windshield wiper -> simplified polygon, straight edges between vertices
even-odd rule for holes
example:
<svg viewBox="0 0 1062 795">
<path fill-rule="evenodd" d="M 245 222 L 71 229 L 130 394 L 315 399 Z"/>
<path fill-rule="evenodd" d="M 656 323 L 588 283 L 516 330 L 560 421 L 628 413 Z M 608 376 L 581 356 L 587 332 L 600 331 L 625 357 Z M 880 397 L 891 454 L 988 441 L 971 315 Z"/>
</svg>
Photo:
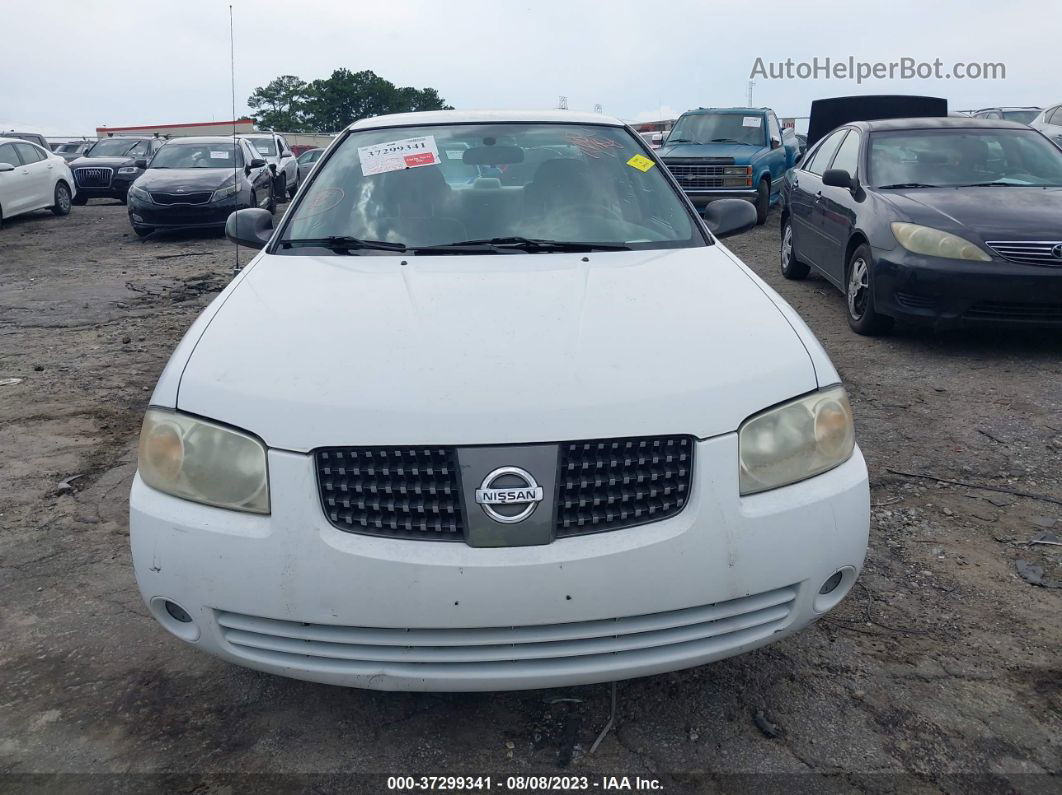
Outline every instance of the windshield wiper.
<svg viewBox="0 0 1062 795">
<path fill-rule="evenodd" d="M 317 247 L 339 252 L 345 252 L 363 249 L 374 249 L 400 252 L 404 252 L 408 250 L 404 244 L 385 241 L 364 240 L 349 236 L 330 236 L 322 238 L 290 239 L 281 241 L 281 247 L 286 248 Z"/>
<path fill-rule="evenodd" d="M 665 144 L 682 143 L 699 143 L 691 139 L 683 138 L 669 138 L 664 142 Z"/>
<path fill-rule="evenodd" d="M 709 142 L 731 143 L 745 145 L 755 145 L 748 142 L 734 139 L 730 138 L 714 138 Z"/>
<path fill-rule="evenodd" d="M 520 250 L 530 252 L 552 251 L 556 252 L 579 251 L 611 251 L 630 250 L 629 246 L 621 243 L 601 242 L 566 241 L 543 239 L 534 239 L 518 236 L 486 238 L 430 246 L 414 247 L 409 249 L 418 254 L 440 252 L 479 247 L 498 250 Z"/>
<path fill-rule="evenodd" d="M 941 186 L 931 184 L 915 182 L 910 182 L 906 183 L 899 183 L 877 186 L 878 189 L 896 189 L 919 188 L 936 188 Z"/>
<path fill-rule="evenodd" d="M 986 182 L 966 184 L 957 185 L 953 187 L 988 187 L 995 186 L 1018 187 L 1031 187 L 1028 185 L 1023 185 L 999 181 L 989 181 L 991 182 Z"/>
</svg>

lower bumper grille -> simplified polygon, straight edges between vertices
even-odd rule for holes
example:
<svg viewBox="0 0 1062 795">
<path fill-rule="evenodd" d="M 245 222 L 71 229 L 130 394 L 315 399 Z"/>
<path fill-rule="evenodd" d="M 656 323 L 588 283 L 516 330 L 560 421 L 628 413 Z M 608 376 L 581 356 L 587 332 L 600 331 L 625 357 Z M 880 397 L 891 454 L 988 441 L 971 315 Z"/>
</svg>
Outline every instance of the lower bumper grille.
<svg viewBox="0 0 1062 795">
<path fill-rule="evenodd" d="M 1011 322 L 1027 322 L 1034 323 L 1039 322 L 1062 323 L 1062 304 L 1041 304 L 990 302 L 980 302 L 970 307 L 964 314 L 966 318 L 982 320 L 993 320 Z"/>
<path fill-rule="evenodd" d="M 150 195 L 155 203 L 161 205 L 171 205 L 180 204 L 189 205 L 204 204 L 210 201 L 212 194 L 211 192 L 200 192 L 181 194 L 174 194 L 154 192 Z"/>
<path fill-rule="evenodd" d="M 651 653 L 693 657 L 724 651 L 766 637 L 786 625 L 799 589 L 794 585 L 751 596 L 703 606 L 630 617 L 548 625 L 461 629 L 413 629 L 340 626 L 283 621 L 227 612 L 215 615 L 223 637 L 233 652 L 247 659 L 295 668 L 326 668 L 352 674 L 388 673 L 415 676 L 505 672 L 506 668 L 520 667 L 522 673 L 562 673 L 566 667 L 608 666 Z"/>
<path fill-rule="evenodd" d="M 936 298 L 905 292 L 896 292 L 894 297 L 898 305 L 913 309 L 936 309 L 938 302 Z"/>
</svg>

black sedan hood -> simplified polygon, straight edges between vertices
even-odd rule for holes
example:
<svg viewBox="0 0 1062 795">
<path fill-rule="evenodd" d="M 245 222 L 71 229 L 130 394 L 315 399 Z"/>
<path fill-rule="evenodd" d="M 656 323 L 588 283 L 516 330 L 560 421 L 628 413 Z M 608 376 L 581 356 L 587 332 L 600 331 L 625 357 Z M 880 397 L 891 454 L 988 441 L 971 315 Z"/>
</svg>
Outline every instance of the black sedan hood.
<svg viewBox="0 0 1062 795">
<path fill-rule="evenodd" d="M 149 169 L 136 181 L 136 187 L 146 190 L 170 193 L 181 193 L 214 190 L 231 181 L 234 173 L 231 168 L 160 169 Z"/>
<path fill-rule="evenodd" d="M 911 222 L 942 229 L 976 240 L 1062 240 L 1062 188 L 998 187 L 931 188 L 882 191 L 878 193 Z"/>
</svg>

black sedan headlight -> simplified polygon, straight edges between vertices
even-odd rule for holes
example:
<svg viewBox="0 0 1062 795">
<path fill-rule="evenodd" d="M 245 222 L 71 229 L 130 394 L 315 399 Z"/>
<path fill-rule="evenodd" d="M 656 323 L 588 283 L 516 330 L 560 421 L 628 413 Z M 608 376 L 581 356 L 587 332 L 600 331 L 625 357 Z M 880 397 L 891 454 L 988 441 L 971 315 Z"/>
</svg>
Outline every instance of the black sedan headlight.
<svg viewBox="0 0 1062 795">
<path fill-rule="evenodd" d="M 224 200 L 233 196 L 237 192 L 238 188 L 234 183 L 217 189 L 213 193 L 211 199 L 212 202 L 216 202 Z"/>
<path fill-rule="evenodd" d="M 129 194 L 140 201 L 147 203 L 153 203 L 153 199 L 148 191 L 134 184 L 129 190 Z"/>
</svg>

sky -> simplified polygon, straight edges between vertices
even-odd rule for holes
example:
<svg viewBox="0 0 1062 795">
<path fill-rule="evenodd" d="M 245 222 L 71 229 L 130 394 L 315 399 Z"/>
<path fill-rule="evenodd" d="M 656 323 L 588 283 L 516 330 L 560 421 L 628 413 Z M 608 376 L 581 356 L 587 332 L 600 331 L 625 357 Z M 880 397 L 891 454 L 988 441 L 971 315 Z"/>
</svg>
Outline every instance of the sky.
<svg viewBox="0 0 1062 795">
<path fill-rule="evenodd" d="M 451 105 L 465 109 L 553 108 L 563 94 L 570 109 L 591 110 L 600 103 L 605 113 L 630 121 L 672 118 L 691 107 L 746 105 L 749 77 L 757 58 L 770 62 L 855 59 L 870 62 L 942 60 L 946 72 L 956 62 L 1005 64 L 1005 80 L 932 80 L 756 79 L 753 104 L 773 107 L 780 116 L 806 116 L 813 98 L 854 94 L 913 93 L 947 97 L 952 109 L 1007 105 L 1047 105 L 1062 102 L 1057 76 L 1058 32 L 1062 27 L 1062 4 L 1054 0 L 945 0 L 730 2 L 715 0 L 386 0 L 179 0 L 172 2 L 81 0 L 0 0 L 5 75 L 0 92 L 0 130 L 14 129 L 52 136 L 93 134 L 96 127 L 231 119 L 229 1 L 235 25 L 236 115 L 247 114 L 246 97 L 278 75 L 293 74 L 307 80 L 328 76 L 335 68 L 369 69 L 399 85 L 436 88 Z"/>
</svg>

